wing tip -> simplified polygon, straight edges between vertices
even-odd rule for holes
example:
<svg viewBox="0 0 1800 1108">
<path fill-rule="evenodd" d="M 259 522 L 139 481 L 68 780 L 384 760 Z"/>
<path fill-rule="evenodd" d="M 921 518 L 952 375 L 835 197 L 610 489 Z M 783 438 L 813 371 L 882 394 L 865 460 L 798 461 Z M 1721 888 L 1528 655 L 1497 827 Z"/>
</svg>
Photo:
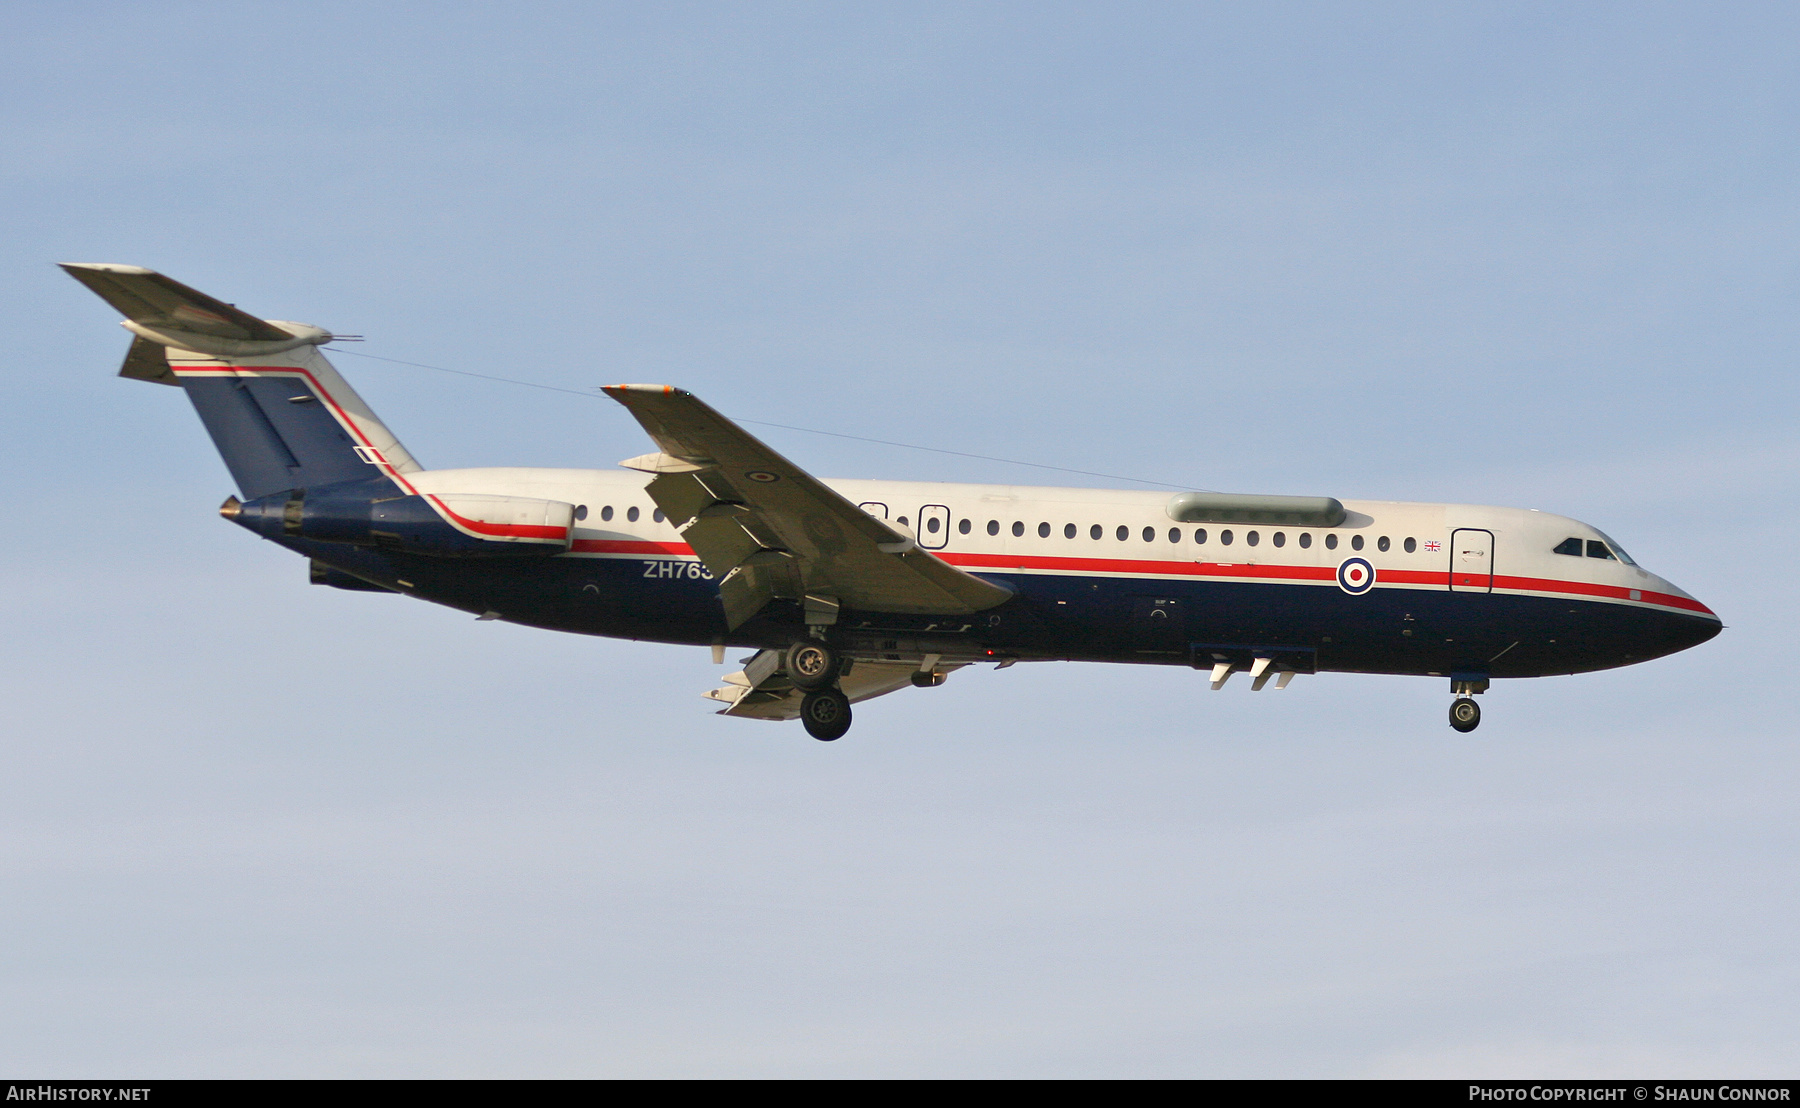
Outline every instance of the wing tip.
<svg viewBox="0 0 1800 1108">
<path fill-rule="evenodd" d="M 651 384 L 615 384 L 601 387 L 604 392 L 611 394 L 638 393 L 664 395 L 686 394 L 675 386 Z"/>
<path fill-rule="evenodd" d="M 127 275 L 150 275 L 156 273 L 153 270 L 139 266 L 116 263 L 79 263 L 64 262 L 56 264 L 67 271 L 80 270 Z"/>
</svg>

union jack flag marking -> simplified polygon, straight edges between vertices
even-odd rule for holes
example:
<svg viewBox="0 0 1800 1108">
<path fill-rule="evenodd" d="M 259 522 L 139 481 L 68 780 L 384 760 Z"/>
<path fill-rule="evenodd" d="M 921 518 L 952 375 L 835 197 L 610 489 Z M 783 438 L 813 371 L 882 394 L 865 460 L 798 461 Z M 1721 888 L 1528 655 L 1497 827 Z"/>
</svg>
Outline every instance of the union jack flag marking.
<svg viewBox="0 0 1800 1108">
<path fill-rule="evenodd" d="M 1424 549 L 1428 552 L 1436 552 L 1441 551 L 1442 545 L 1440 541 L 1434 540 L 1427 540 L 1424 544 Z"/>
</svg>

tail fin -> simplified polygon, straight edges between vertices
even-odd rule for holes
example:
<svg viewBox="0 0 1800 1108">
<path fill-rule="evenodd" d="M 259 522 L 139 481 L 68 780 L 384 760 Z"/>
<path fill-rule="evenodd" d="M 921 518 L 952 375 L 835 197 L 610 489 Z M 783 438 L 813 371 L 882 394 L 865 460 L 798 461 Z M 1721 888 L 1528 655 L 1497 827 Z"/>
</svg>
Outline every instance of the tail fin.
<svg viewBox="0 0 1800 1108">
<path fill-rule="evenodd" d="M 318 350 L 334 336 L 306 324 L 259 319 L 148 269 L 126 265 L 64 263 L 63 269 L 128 317 L 122 325 L 135 334 L 121 376 L 183 386 L 246 500 L 287 490 L 386 475 L 410 490 L 404 476 L 421 468 Z"/>
</svg>

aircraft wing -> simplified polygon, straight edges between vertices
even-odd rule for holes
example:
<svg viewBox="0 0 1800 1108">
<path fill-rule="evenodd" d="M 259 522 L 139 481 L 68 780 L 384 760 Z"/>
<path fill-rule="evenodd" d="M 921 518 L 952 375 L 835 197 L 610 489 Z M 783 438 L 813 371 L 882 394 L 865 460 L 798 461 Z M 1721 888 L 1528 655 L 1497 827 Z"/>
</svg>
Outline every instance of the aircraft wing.
<svg viewBox="0 0 1800 1108">
<path fill-rule="evenodd" d="M 729 625 L 736 628 L 777 597 L 832 611 L 833 605 L 907 614 L 967 614 L 993 607 L 1010 598 L 1009 590 L 957 569 L 916 545 L 913 536 L 871 516 L 685 390 L 656 385 L 616 385 L 603 390 L 630 410 L 661 450 L 620 464 L 657 475 L 648 485 L 649 494 L 720 583 Z"/>
<path fill-rule="evenodd" d="M 747 660 L 743 671 L 726 675 L 724 685 L 704 694 L 708 698 L 725 704 L 717 714 L 778 721 L 798 718 L 804 693 L 790 684 L 780 669 L 782 651 L 764 650 Z M 840 681 L 841 690 L 853 704 L 910 686 L 918 665 L 911 663 L 859 662 Z M 940 664 L 933 667 L 941 675 L 962 668 L 962 664 Z"/>
</svg>

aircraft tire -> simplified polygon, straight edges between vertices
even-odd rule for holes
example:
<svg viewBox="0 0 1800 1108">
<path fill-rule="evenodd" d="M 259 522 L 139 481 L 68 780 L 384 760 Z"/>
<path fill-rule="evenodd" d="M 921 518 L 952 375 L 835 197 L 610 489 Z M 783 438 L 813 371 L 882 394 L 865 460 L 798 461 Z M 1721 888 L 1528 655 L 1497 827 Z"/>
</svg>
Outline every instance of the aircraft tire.
<svg viewBox="0 0 1800 1108">
<path fill-rule="evenodd" d="M 1450 724 L 1457 732 L 1468 733 L 1473 731 L 1479 726 L 1481 715 L 1479 705 L 1472 698 L 1462 697 L 1454 701 L 1449 711 Z"/>
<path fill-rule="evenodd" d="M 839 675 L 840 661 L 838 653 L 825 643 L 811 639 L 795 643 L 788 648 L 784 664 L 789 680 L 798 688 L 809 691 L 832 686 Z"/>
<path fill-rule="evenodd" d="M 851 705 L 844 693 L 836 688 L 828 688 L 809 692 L 802 701 L 801 718 L 808 735 L 820 741 L 834 741 L 847 733 L 851 724 Z"/>
</svg>

